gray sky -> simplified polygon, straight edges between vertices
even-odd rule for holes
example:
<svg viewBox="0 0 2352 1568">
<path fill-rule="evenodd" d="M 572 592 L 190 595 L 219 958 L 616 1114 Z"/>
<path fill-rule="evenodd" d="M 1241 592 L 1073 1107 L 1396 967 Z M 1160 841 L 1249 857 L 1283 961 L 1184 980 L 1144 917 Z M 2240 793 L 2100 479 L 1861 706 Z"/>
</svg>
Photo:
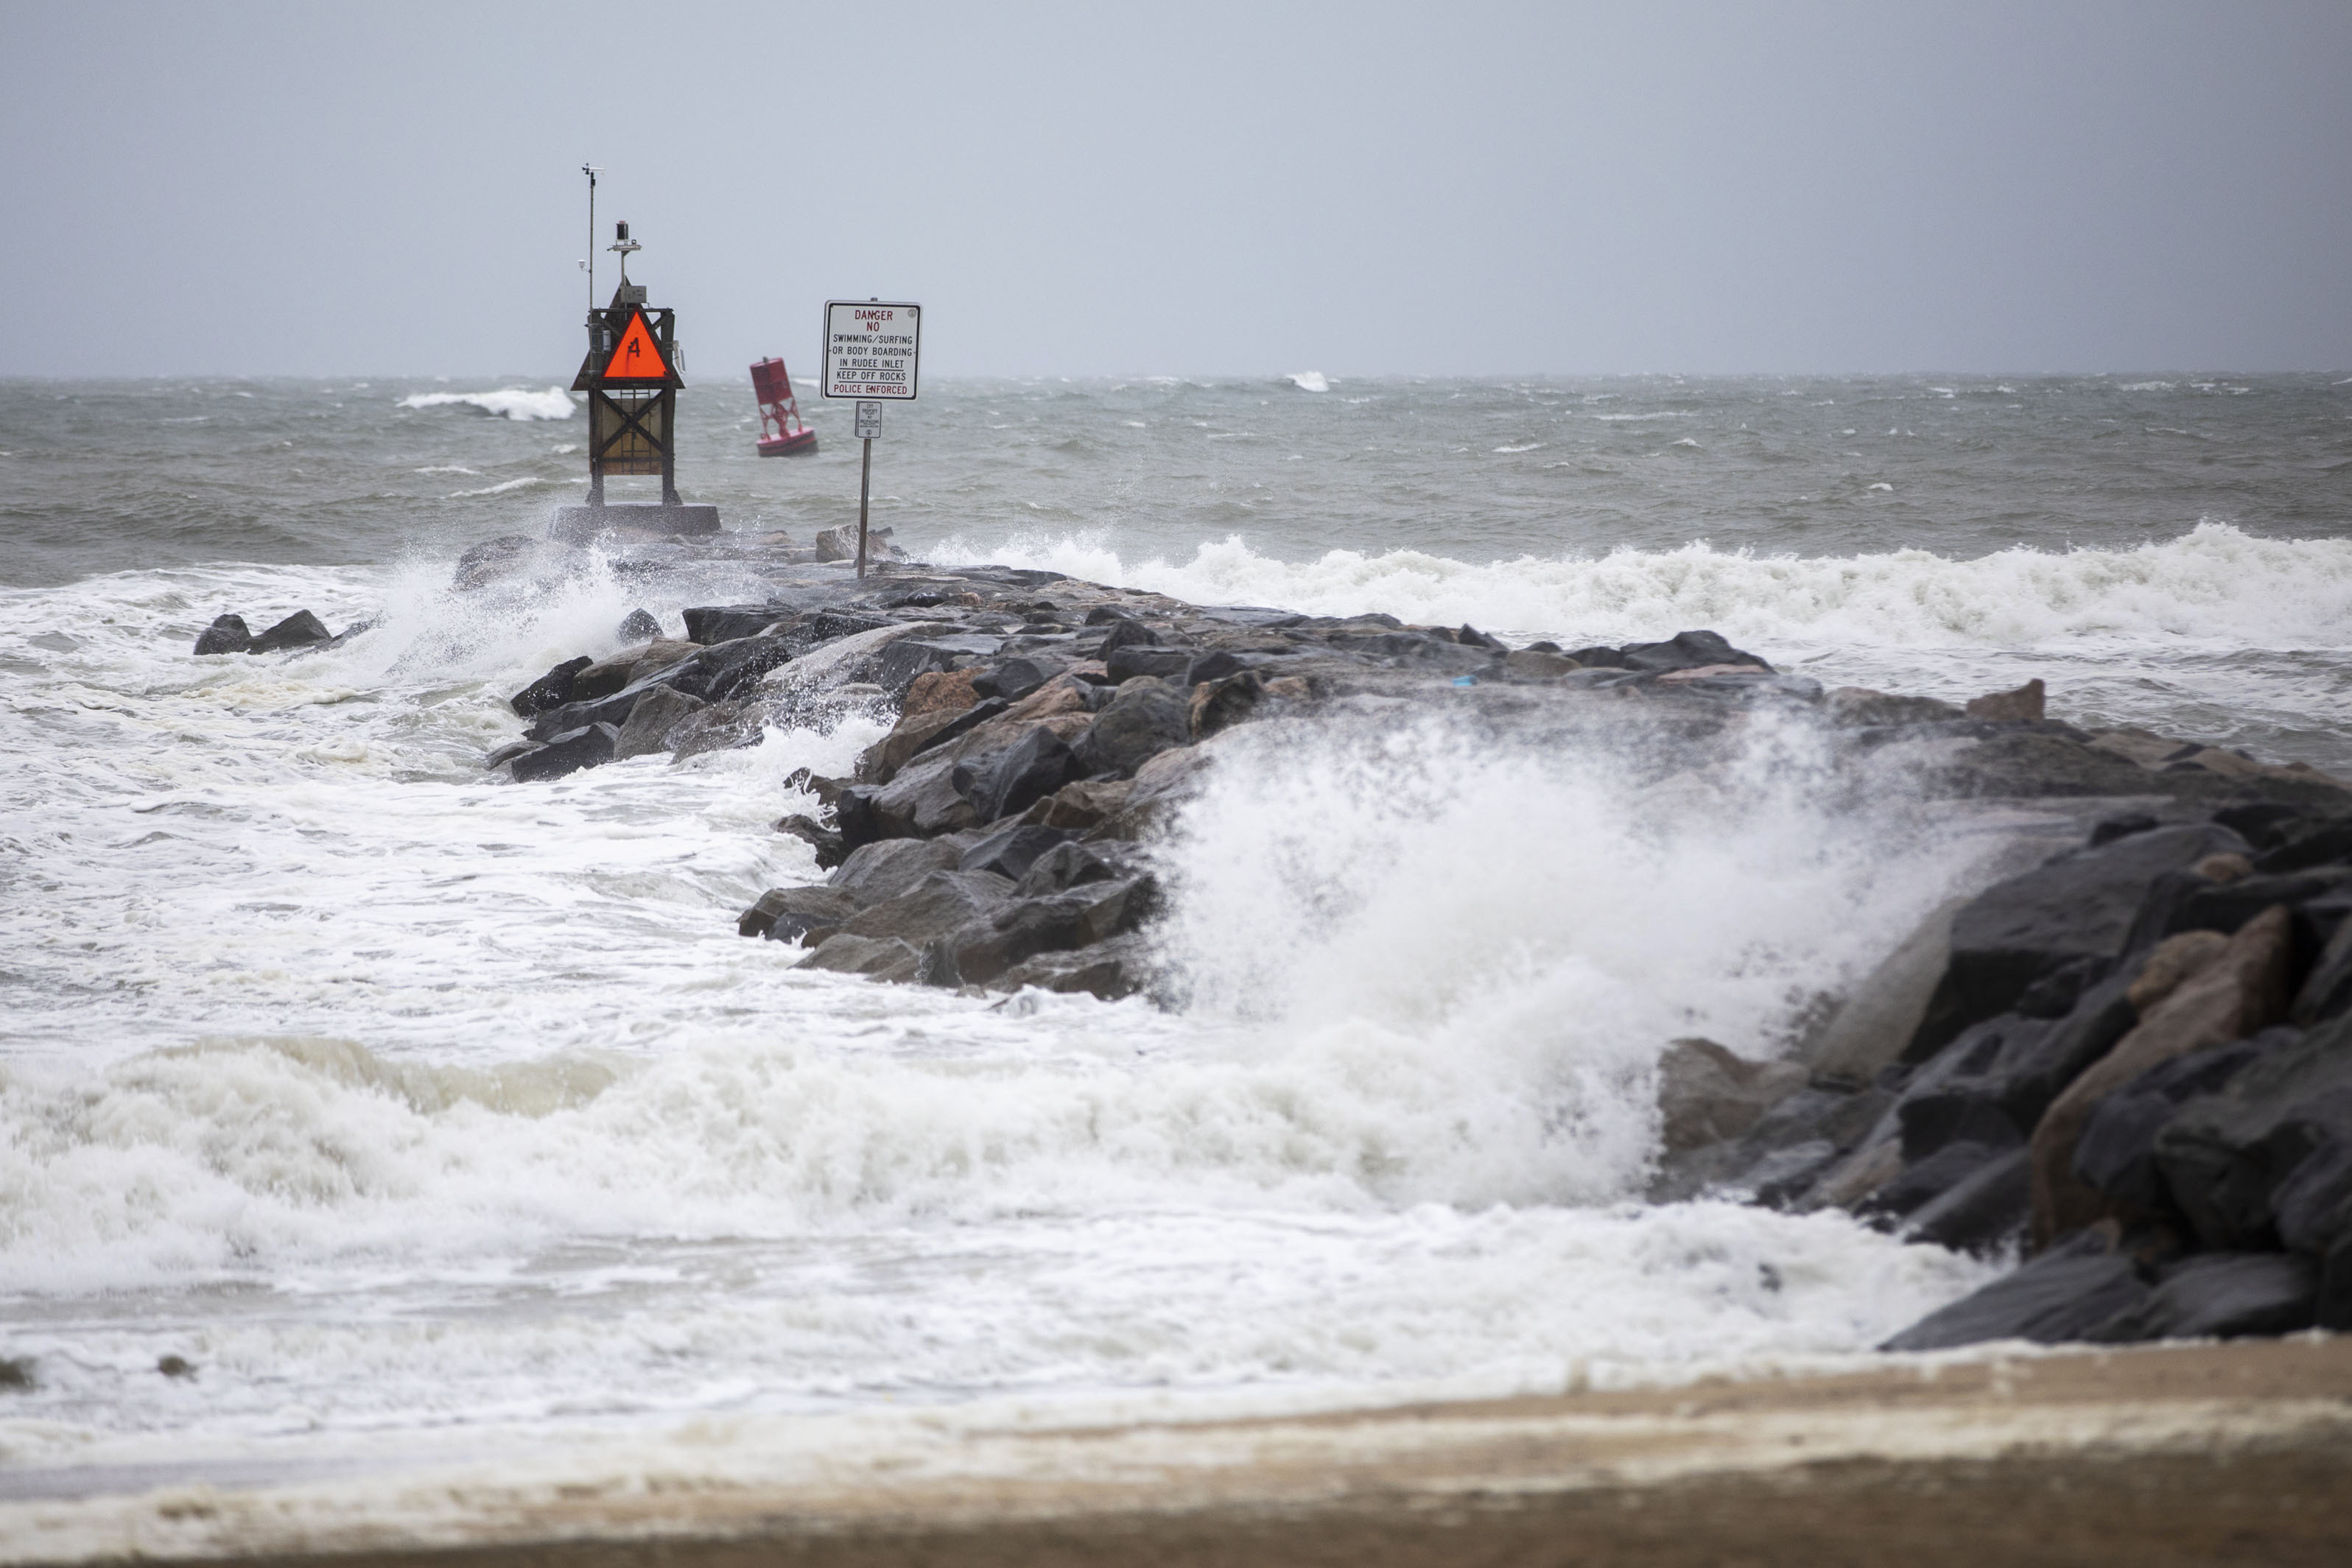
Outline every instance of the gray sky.
<svg viewBox="0 0 2352 1568">
<path fill-rule="evenodd" d="M 583 160 L 606 166 L 598 216 L 631 220 L 655 302 L 677 306 L 691 376 L 729 379 L 770 351 L 808 375 L 827 294 L 920 299 L 927 307 L 924 373 L 1437 373 L 2344 368 L 2352 357 L 2352 5 L 2278 3 L 1304 5 L 280 5 L 1 3 L 0 198 L 17 309 L 0 342 L 0 374 L 398 373 L 568 377 L 581 349 Z"/>
</svg>

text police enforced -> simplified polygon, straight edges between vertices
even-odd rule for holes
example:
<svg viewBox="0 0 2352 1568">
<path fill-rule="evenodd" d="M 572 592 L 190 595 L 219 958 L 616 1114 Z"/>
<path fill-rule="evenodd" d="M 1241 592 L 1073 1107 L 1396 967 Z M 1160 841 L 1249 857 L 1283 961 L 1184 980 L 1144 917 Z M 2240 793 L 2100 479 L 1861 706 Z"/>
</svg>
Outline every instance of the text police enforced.
<svg viewBox="0 0 2352 1568">
<path fill-rule="evenodd" d="M 914 400 L 918 394 L 921 306 L 907 302 L 834 300 L 826 304 L 822 392 L 825 398 Z"/>
</svg>

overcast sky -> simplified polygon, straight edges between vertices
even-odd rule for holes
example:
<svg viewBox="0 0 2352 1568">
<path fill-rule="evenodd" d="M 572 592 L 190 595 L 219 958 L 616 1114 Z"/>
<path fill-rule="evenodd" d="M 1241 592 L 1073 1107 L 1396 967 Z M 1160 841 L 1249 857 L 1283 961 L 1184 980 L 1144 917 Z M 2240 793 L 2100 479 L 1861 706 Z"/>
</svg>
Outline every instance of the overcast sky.
<svg viewBox="0 0 2352 1568">
<path fill-rule="evenodd" d="M 294 373 L 570 376 L 581 351 L 583 160 L 604 165 L 598 246 L 625 216 L 645 246 L 632 271 L 679 315 L 690 377 L 730 377 L 774 351 L 809 375 L 827 295 L 913 298 L 927 305 L 924 374 L 1112 374 L 2331 369 L 2352 365 L 2352 3 L 2010 3 L 1099 5 L 689 4 L 107 5 L 1 0 L 0 207 L 16 309 L 0 343 L 0 374 Z"/>
</svg>

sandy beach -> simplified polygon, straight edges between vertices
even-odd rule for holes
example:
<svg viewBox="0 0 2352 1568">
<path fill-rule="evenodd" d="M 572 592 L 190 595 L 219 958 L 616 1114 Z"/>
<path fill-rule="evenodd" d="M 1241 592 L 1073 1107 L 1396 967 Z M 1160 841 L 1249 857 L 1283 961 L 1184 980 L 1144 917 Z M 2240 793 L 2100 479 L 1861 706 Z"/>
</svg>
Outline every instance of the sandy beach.
<svg viewBox="0 0 2352 1568">
<path fill-rule="evenodd" d="M 674 1450 L 647 1463 L 540 1471 L 525 1481 L 450 1472 L 373 1482 L 230 1491 L 194 1488 L 0 1509 L 5 1561 L 21 1563 L 122 1560 L 343 1564 L 812 1564 L 1349 1563 L 2342 1563 L 2352 1539 L 2352 1340 L 2310 1336 L 2282 1342 L 1913 1362 L 1857 1373 L 1220 1422 L 959 1432 L 931 1451 L 900 1451 L 761 1477 L 720 1464 L 689 1474 Z"/>
</svg>

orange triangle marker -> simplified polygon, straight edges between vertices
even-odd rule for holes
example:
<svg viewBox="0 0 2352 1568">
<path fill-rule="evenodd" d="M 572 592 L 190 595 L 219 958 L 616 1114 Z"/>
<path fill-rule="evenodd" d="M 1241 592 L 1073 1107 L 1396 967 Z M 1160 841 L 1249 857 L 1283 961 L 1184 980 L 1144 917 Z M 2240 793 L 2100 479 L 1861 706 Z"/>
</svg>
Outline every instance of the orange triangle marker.
<svg viewBox="0 0 2352 1568">
<path fill-rule="evenodd" d="M 666 380 L 669 371 L 641 312 L 635 312 L 606 363 L 602 375 L 607 380 Z"/>
</svg>

